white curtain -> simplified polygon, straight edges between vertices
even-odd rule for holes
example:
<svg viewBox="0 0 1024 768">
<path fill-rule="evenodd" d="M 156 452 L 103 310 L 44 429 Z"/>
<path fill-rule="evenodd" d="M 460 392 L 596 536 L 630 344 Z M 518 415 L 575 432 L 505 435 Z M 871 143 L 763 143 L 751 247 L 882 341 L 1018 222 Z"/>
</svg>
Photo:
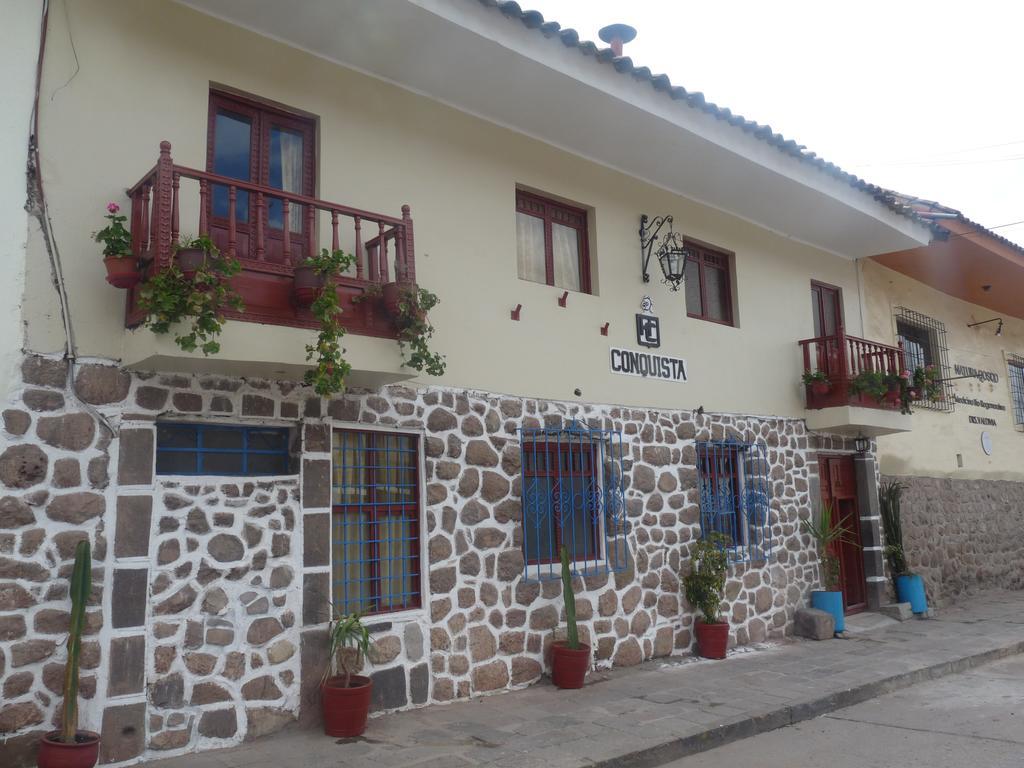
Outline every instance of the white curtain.
<svg viewBox="0 0 1024 768">
<path fill-rule="evenodd" d="M 301 134 L 280 130 L 279 134 L 280 160 L 282 179 L 281 187 L 285 192 L 302 193 L 303 138 Z M 290 212 L 290 227 L 293 232 L 301 232 L 304 214 L 301 207 L 295 206 Z"/>
<path fill-rule="evenodd" d="M 522 279 L 546 284 L 544 232 L 544 223 L 542 219 L 519 212 L 516 213 L 517 236 L 517 252 L 518 276 Z"/>
<path fill-rule="evenodd" d="M 554 268 L 554 282 L 555 286 L 575 291 L 581 290 L 580 281 L 579 237 L 576 229 L 553 223 L 552 228 L 552 244 Z"/>
</svg>

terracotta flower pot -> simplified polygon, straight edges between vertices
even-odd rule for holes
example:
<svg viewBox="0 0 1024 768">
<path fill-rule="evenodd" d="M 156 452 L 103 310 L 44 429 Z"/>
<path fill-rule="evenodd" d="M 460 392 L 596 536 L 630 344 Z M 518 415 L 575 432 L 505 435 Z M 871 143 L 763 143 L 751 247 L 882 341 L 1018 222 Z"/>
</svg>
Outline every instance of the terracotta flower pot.
<svg viewBox="0 0 1024 768">
<path fill-rule="evenodd" d="M 418 290 L 418 286 L 414 283 L 408 283 L 392 282 L 385 284 L 382 288 L 382 298 L 386 311 L 393 317 L 397 316 L 399 311 L 399 304 L 403 294 L 413 291 L 414 292 Z"/>
<path fill-rule="evenodd" d="M 190 280 L 194 277 L 197 270 L 205 263 L 206 255 L 205 251 L 199 248 L 182 248 L 177 251 L 175 255 L 175 260 L 178 267 L 185 277 Z"/>
<path fill-rule="evenodd" d="M 352 675 L 349 687 L 343 687 L 343 676 L 336 676 L 328 678 L 321 687 L 321 701 L 325 734 L 334 737 L 353 737 L 362 734 L 366 728 L 372 688 L 372 682 L 368 677 Z"/>
<path fill-rule="evenodd" d="M 294 268 L 293 283 L 293 294 L 296 304 L 302 307 L 309 307 L 317 298 L 325 283 L 324 275 L 311 266 L 298 266 Z"/>
<path fill-rule="evenodd" d="M 569 649 L 564 641 L 557 641 L 552 644 L 551 654 L 552 672 L 552 681 L 556 687 L 566 689 L 578 689 L 583 687 L 586 674 L 590 667 L 591 659 L 590 645 L 579 643 L 579 648 L 575 650 Z"/>
<path fill-rule="evenodd" d="M 811 382 L 811 390 L 814 395 L 819 397 L 827 395 L 831 388 L 830 382 L 817 381 Z"/>
<path fill-rule="evenodd" d="M 702 619 L 697 619 L 695 627 L 699 656 L 710 659 L 725 659 L 727 650 L 729 633 L 729 625 L 726 621 L 712 624 L 705 623 Z"/>
<path fill-rule="evenodd" d="M 109 284 L 119 289 L 130 289 L 141 281 L 142 274 L 138 267 L 138 260 L 133 256 L 126 256 L 122 257 L 108 256 L 103 259 L 107 273 L 106 279 Z"/>
<path fill-rule="evenodd" d="M 40 741 L 37 762 L 38 768 L 91 768 L 97 763 L 100 737 L 97 733 L 89 731 L 77 731 L 76 736 L 76 742 L 70 744 L 59 741 L 60 732 L 55 731 L 45 735 Z"/>
</svg>

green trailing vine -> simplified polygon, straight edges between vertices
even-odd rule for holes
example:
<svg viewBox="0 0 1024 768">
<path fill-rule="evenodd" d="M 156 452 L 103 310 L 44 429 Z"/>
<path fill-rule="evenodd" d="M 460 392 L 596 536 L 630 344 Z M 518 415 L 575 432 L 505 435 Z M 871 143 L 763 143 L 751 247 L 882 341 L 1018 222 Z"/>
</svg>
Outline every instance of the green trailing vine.
<svg viewBox="0 0 1024 768">
<path fill-rule="evenodd" d="M 434 329 L 428 318 L 428 312 L 440 302 L 434 293 L 422 288 L 410 287 L 401 291 L 395 323 L 398 330 L 398 341 L 403 357 L 403 365 L 433 376 L 441 376 L 445 371 L 446 365 L 445 356 L 430 350 L 428 340 L 433 337 Z"/>
<path fill-rule="evenodd" d="M 224 318 L 222 312 L 225 306 L 240 312 L 244 310 L 242 299 L 230 286 L 229 278 L 242 270 L 237 259 L 222 256 L 217 248 L 207 236 L 184 240 L 176 249 L 199 248 L 207 254 L 204 262 L 189 280 L 174 262 L 150 278 L 140 289 L 139 304 L 146 314 L 144 325 L 156 334 L 166 334 L 178 323 L 189 322 L 189 332 L 175 335 L 175 342 L 183 351 L 192 352 L 198 349 L 206 356 L 219 352 L 221 346 L 217 340 L 223 328 Z"/>
<path fill-rule="evenodd" d="M 343 350 L 340 343 L 346 332 L 339 319 L 342 313 L 333 281 L 335 277 L 348 269 L 355 261 L 355 256 L 339 250 L 331 251 L 323 248 L 319 255 L 307 258 L 305 265 L 313 267 L 324 283 L 310 309 L 321 325 L 315 344 L 306 345 L 307 360 L 314 363 L 314 368 L 306 372 L 304 380 L 319 396 L 329 396 L 342 390 L 346 376 L 351 372 L 351 366 L 342 356 Z"/>
</svg>

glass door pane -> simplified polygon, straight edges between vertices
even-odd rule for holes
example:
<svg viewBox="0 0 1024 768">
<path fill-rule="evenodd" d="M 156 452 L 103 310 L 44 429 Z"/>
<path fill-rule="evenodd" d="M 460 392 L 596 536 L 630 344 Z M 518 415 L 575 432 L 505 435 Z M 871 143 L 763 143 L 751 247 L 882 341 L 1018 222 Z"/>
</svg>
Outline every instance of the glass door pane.
<svg viewBox="0 0 1024 768">
<path fill-rule="evenodd" d="M 251 181 L 252 123 L 250 119 L 244 116 L 219 110 L 215 116 L 213 151 L 213 173 L 244 181 Z M 227 187 L 214 184 L 212 210 L 213 216 L 224 219 L 229 217 L 229 197 Z M 238 191 L 236 202 L 236 222 L 248 222 L 248 191 Z"/>
<path fill-rule="evenodd" d="M 304 137 L 301 132 L 287 129 L 271 124 L 269 131 L 269 153 L 266 184 L 272 187 L 296 194 L 303 194 L 304 190 L 303 167 L 305 154 Z M 268 204 L 268 223 L 270 227 L 280 230 L 283 226 L 283 210 L 281 200 L 271 199 Z M 289 230 L 297 233 L 303 231 L 304 206 L 291 205 L 289 211 Z"/>
</svg>

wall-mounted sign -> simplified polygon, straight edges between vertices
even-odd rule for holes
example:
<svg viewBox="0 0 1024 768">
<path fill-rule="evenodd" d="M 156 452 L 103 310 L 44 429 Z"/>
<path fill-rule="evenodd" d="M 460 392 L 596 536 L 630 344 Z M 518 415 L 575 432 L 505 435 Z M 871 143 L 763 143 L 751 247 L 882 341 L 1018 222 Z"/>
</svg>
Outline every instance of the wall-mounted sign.
<svg viewBox="0 0 1024 768">
<path fill-rule="evenodd" d="M 659 318 L 651 315 L 643 314 L 636 314 L 636 331 L 637 343 L 641 346 L 652 348 L 656 348 L 660 346 L 660 323 Z"/>
<path fill-rule="evenodd" d="M 981 381 L 987 381 L 993 383 L 998 383 L 1000 378 L 998 374 L 994 372 L 978 369 L 968 366 L 957 364 L 953 367 L 958 376 L 971 377 L 975 378 Z"/>
<path fill-rule="evenodd" d="M 993 448 L 991 435 L 987 432 L 981 432 L 981 442 L 982 448 L 985 454 L 990 456 L 992 454 Z"/>
<path fill-rule="evenodd" d="M 991 410 L 1007 411 L 1006 405 L 976 399 L 963 397 L 959 395 L 954 395 L 954 402 L 958 404 L 971 406 Z"/>
<path fill-rule="evenodd" d="M 969 422 L 973 424 L 977 424 L 989 426 L 997 426 L 997 422 L 993 419 L 988 417 L 983 417 L 970 415 L 969 418 Z"/>
<path fill-rule="evenodd" d="M 610 364 L 612 372 L 620 374 L 680 383 L 688 381 L 688 375 L 685 359 L 676 358 L 644 351 L 638 351 L 612 347 L 610 351 Z"/>
</svg>

